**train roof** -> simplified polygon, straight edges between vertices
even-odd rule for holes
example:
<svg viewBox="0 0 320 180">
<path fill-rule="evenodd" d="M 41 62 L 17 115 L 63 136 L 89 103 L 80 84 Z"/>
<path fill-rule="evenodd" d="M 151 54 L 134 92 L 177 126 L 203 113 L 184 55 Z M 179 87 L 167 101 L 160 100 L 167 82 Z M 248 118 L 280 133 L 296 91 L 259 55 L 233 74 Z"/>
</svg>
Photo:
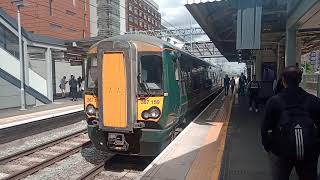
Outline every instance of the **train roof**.
<svg viewBox="0 0 320 180">
<path fill-rule="evenodd" d="M 98 42 L 91 47 L 91 48 L 96 47 L 99 43 L 107 41 L 113 41 L 117 40 L 124 41 L 136 41 L 148 43 L 159 47 L 162 48 L 164 47 L 164 45 L 171 47 L 175 49 L 178 49 L 169 43 L 163 40 L 152 36 L 144 35 L 128 34 L 124 34 L 126 35 L 119 35 L 108 38 L 105 39 Z"/>
<path fill-rule="evenodd" d="M 143 42 L 160 47 L 160 48 L 164 48 L 164 46 L 167 46 L 179 51 L 184 54 L 192 57 L 197 59 L 198 60 L 203 62 L 210 66 L 217 67 L 218 69 L 218 67 L 207 62 L 197 57 L 182 50 L 167 42 L 163 40 L 152 36 L 146 35 L 128 34 L 124 34 L 126 35 L 119 35 L 108 38 L 105 39 L 98 42 L 91 47 L 92 48 L 97 47 L 99 43 L 107 41 L 114 41 L 118 40 L 123 41 L 136 41 Z"/>
</svg>

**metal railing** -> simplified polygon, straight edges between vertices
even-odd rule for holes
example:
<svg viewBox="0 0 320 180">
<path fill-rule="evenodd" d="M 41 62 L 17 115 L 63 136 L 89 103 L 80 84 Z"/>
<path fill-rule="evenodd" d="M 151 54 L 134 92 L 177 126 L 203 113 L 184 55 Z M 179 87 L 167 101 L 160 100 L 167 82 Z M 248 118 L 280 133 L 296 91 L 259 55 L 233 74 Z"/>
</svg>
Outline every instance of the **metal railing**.
<svg viewBox="0 0 320 180">
<path fill-rule="evenodd" d="M 304 75 L 303 76 L 301 86 L 308 92 L 311 94 L 316 95 L 314 96 L 320 97 L 320 74 L 306 74 Z"/>
</svg>

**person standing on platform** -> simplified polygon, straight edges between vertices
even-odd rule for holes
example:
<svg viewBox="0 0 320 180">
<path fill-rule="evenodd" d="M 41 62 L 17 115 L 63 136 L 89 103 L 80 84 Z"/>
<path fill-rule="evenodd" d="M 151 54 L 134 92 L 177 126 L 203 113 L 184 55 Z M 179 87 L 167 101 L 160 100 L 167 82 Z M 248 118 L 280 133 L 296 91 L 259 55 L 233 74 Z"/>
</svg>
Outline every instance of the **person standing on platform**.
<svg viewBox="0 0 320 180">
<path fill-rule="evenodd" d="M 229 79 L 228 75 L 225 75 L 224 81 L 224 85 L 225 95 L 227 96 L 229 92 L 230 82 L 230 77 Z"/>
<path fill-rule="evenodd" d="M 284 88 L 282 82 L 282 77 L 280 77 L 277 81 L 275 86 L 274 89 L 274 94 L 276 95 L 281 92 Z"/>
<path fill-rule="evenodd" d="M 67 85 L 68 81 L 66 81 L 66 76 L 62 76 L 64 77 L 60 80 L 60 84 L 59 87 L 61 90 L 61 95 L 64 99 L 65 97 L 65 93 L 66 83 Z"/>
<path fill-rule="evenodd" d="M 320 118 L 320 99 L 306 92 L 306 91 L 299 87 L 302 77 L 302 71 L 295 66 L 289 66 L 284 71 L 282 75 L 282 81 L 284 88 L 280 93 L 270 98 L 266 106 L 265 113 L 261 128 L 262 143 L 265 149 L 269 154 L 272 172 L 273 180 L 289 180 L 289 177 L 294 166 L 300 180 L 317 180 L 317 168 L 320 151 L 319 138 Z"/>
<path fill-rule="evenodd" d="M 242 72 L 239 80 L 239 95 L 242 96 L 244 95 L 245 87 L 247 82 L 246 75 L 245 77 L 243 73 Z"/>
<path fill-rule="evenodd" d="M 77 101 L 77 88 L 78 84 L 77 81 L 73 75 L 71 75 L 71 78 L 69 82 L 70 88 L 70 92 L 72 100 L 71 98 L 72 101 Z"/>
<path fill-rule="evenodd" d="M 249 98 L 249 111 L 250 111 L 254 110 L 252 109 L 253 103 L 255 107 L 255 112 L 258 112 L 258 98 L 259 92 L 261 87 L 259 82 L 257 81 L 256 80 L 256 75 L 253 75 L 252 78 L 252 82 L 251 80 L 248 84 Z"/>
<path fill-rule="evenodd" d="M 79 76 L 77 80 L 78 84 L 78 88 L 80 92 L 81 90 L 82 82 L 83 80 L 81 76 Z"/>
<path fill-rule="evenodd" d="M 235 80 L 233 76 L 230 82 L 231 89 L 232 95 L 234 93 L 235 85 Z"/>
</svg>

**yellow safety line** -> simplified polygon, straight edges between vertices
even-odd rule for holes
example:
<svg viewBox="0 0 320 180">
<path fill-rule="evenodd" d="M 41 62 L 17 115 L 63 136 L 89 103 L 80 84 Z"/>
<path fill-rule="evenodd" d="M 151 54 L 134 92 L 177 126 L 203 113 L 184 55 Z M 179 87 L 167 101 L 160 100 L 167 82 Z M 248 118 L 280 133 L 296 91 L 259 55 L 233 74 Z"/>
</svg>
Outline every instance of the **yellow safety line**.
<svg viewBox="0 0 320 180">
<path fill-rule="evenodd" d="M 190 169 L 186 177 L 187 180 L 196 180 L 200 179 L 203 180 L 210 179 L 217 180 L 219 179 L 222 162 L 227 134 L 233 101 L 234 96 L 225 98 L 222 109 L 213 122 L 213 126 L 209 130 L 208 134 L 203 143 L 203 148 L 201 148 L 196 158 L 192 164 Z M 223 123 L 223 125 L 220 124 Z"/>
<path fill-rule="evenodd" d="M 222 138 L 219 145 L 219 148 L 217 156 L 217 164 L 218 164 L 214 169 L 212 175 L 212 180 L 218 180 L 220 176 L 221 171 L 221 167 L 224 153 L 226 140 L 227 134 L 228 129 L 230 120 L 231 113 L 233 101 L 234 96 L 233 95 L 230 102 L 229 100 L 229 106 L 227 110 L 227 115 L 225 120 L 226 120 L 224 125 L 221 131 L 221 138 Z"/>
</svg>

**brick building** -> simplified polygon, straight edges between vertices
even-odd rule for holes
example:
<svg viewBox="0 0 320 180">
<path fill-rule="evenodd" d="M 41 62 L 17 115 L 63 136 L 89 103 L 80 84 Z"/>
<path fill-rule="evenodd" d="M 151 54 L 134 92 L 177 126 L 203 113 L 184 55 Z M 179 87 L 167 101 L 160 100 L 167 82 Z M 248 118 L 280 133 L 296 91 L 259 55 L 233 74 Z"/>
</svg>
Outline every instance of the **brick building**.
<svg viewBox="0 0 320 180">
<path fill-rule="evenodd" d="M 126 4 L 127 12 L 126 10 L 127 19 L 127 31 L 134 31 L 145 30 L 160 29 L 161 25 L 161 14 L 157 11 L 159 10 L 159 6 L 152 0 L 127 0 Z"/>
<path fill-rule="evenodd" d="M 23 27 L 30 32 L 40 35 L 44 35 L 57 38 L 64 39 L 80 39 L 90 37 L 90 7 L 89 0 L 24 0 L 26 6 L 21 9 L 21 22 Z M 11 2 L 11 0 L 0 0 L 0 7 L 5 11 L 11 16 L 15 18 L 17 17 L 16 8 Z"/>
</svg>

